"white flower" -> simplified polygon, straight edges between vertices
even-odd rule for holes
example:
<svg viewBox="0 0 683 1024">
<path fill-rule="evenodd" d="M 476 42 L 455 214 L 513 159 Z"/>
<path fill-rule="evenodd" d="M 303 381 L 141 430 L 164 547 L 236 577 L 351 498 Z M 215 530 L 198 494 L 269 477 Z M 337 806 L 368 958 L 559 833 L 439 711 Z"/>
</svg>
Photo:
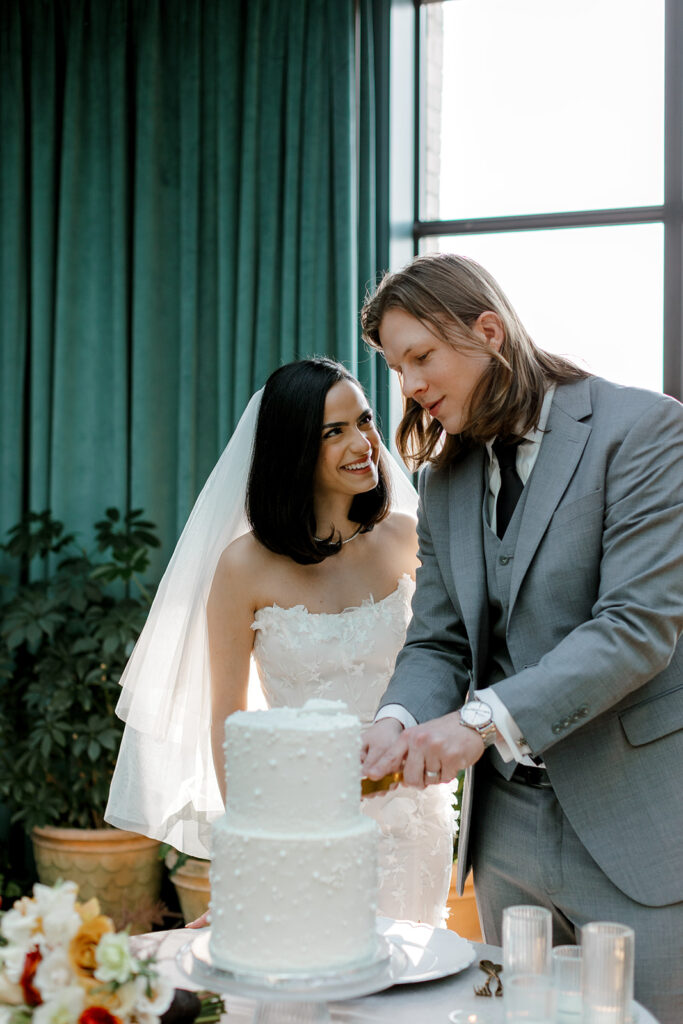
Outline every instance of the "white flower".
<svg viewBox="0 0 683 1024">
<path fill-rule="evenodd" d="M 61 947 L 54 950 L 46 952 L 43 959 L 38 966 L 35 974 L 34 985 L 40 992 L 44 1000 L 50 999 L 70 985 L 75 984 L 77 980 L 74 975 L 66 948 Z"/>
<path fill-rule="evenodd" d="M 141 1023 L 149 1018 L 158 1018 L 170 1007 L 174 996 L 174 986 L 164 978 L 158 976 L 152 980 L 139 975 L 135 980 L 138 995 L 136 1000 L 135 1007 L 136 1016 Z M 151 990 L 149 995 L 147 991 L 148 984 Z"/>
<path fill-rule="evenodd" d="M 156 1015 L 137 1012 L 135 1019 L 137 1024 L 159 1024 L 159 1017 Z"/>
<path fill-rule="evenodd" d="M 129 945 L 129 938 L 126 932 L 115 933 L 109 933 L 102 936 L 95 951 L 95 956 L 98 966 L 94 973 L 95 978 L 102 982 L 115 981 L 119 984 L 124 984 L 132 976 L 134 964 Z"/>
<path fill-rule="evenodd" d="M 27 898 L 15 902 L 13 908 L 4 914 L 0 923 L 0 930 L 4 938 L 10 943 L 27 949 L 35 943 L 34 934 L 39 928 L 38 912 L 35 903 Z"/>
<path fill-rule="evenodd" d="M 79 887 L 73 882 L 65 882 L 48 887 L 37 882 L 33 890 L 37 913 L 41 920 L 44 939 L 39 939 L 39 945 L 42 951 L 46 947 L 53 948 L 68 942 L 79 931 L 82 921 L 75 907 Z"/>
<path fill-rule="evenodd" d="M 0 1024 L 9 1024 L 13 1010 L 10 1008 L 12 1007 L 0 1005 Z M 0 992 L 0 997 L 2 997 L 1 994 Z"/>
<path fill-rule="evenodd" d="M 10 982 L 18 983 L 23 972 L 26 954 L 30 947 L 26 947 L 18 945 L 9 945 L 4 947 L 0 948 L 0 962 L 6 975 Z"/>
<path fill-rule="evenodd" d="M 137 990 L 134 979 L 118 987 L 115 992 L 117 1003 L 115 1008 L 110 1007 L 112 1013 L 121 1020 L 127 1017 L 131 1012 L 135 1005 L 137 997 Z"/>
<path fill-rule="evenodd" d="M 39 882 L 35 883 L 33 890 L 33 897 L 43 913 L 52 906 L 65 900 L 70 901 L 72 905 L 75 901 L 78 894 L 78 884 L 72 881 L 59 881 L 50 886 Z"/>
<path fill-rule="evenodd" d="M 36 1007 L 33 1013 L 32 1024 L 76 1024 L 84 1007 L 85 995 L 82 989 L 77 986 L 69 986 L 62 989 L 60 993 L 53 998 Z"/>
<path fill-rule="evenodd" d="M 0 1003 L 17 1006 L 23 1003 L 23 991 L 18 984 L 9 980 L 5 973 L 0 973 Z M 5 1006 L 0 1006 L 0 1015 L 3 1011 Z M 2 1016 L 0 1016 L 0 1024 L 4 1024 Z"/>
</svg>

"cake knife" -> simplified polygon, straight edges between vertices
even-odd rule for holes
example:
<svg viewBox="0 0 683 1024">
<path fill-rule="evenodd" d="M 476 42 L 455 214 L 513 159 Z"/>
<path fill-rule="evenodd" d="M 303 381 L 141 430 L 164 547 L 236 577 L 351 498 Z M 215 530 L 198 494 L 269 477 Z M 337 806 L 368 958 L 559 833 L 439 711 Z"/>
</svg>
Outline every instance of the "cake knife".
<svg viewBox="0 0 683 1024">
<path fill-rule="evenodd" d="M 373 780 L 368 778 L 362 778 L 361 783 L 361 795 L 366 796 L 375 792 L 388 791 L 392 785 L 402 782 L 404 776 L 400 770 L 386 775 L 377 780 Z"/>
</svg>

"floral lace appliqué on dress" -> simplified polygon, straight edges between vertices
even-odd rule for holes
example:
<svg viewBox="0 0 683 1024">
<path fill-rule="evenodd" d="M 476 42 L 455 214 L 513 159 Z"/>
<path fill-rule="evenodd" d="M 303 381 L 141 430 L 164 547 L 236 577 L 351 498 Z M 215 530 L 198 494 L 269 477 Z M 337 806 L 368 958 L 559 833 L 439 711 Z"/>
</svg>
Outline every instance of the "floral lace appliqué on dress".
<svg viewBox="0 0 683 1024">
<path fill-rule="evenodd" d="M 268 706 L 299 706 L 312 696 L 344 701 L 365 725 L 370 724 L 391 676 L 398 651 L 404 642 L 414 585 L 409 576 L 401 576 L 395 590 L 381 601 L 367 599 L 360 605 L 335 614 L 309 612 L 303 605 L 286 608 L 271 606 L 257 610 L 252 628 L 255 632 L 254 657 Z M 379 914 L 390 917 L 420 921 L 437 926 L 444 922 L 452 862 L 453 819 L 449 786 L 432 786 L 423 791 L 400 785 L 397 790 L 363 801 L 363 811 L 381 827 Z"/>
</svg>

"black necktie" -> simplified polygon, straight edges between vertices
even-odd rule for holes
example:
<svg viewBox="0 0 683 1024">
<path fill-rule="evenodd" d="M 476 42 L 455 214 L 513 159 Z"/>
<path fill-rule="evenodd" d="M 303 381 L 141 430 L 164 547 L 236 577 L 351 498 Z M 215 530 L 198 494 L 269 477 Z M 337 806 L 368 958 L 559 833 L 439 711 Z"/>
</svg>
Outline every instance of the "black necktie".
<svg viewBox="0 0 683 1024">
<path fill-rule="evenodd" d="M 496 530 L 498 537 L 502 539 L 513 514 L 524 486 L 516 471 L 516 462 L 517 450 L 522 441 L 506 443 L 496 439 L 492 447 L 499 464 L 501 479 L 500 490 L 498 494 L 496 508 Z"/>
</svg>

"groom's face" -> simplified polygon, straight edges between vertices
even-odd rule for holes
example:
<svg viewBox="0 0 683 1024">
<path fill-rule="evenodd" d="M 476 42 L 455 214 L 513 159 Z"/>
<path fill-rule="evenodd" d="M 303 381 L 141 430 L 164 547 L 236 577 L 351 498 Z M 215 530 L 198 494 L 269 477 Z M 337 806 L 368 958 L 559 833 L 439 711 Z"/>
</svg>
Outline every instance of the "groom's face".
<svg viewBox="0 0 683 1024">
<path fill-rule="evenodd" d="M 441 424 L 448 434 L 459 434 L 466 424 L 473 391 L 492 358 L 486 346 L 486 339 L 482 336 L 484 347 L 477 351 L 469 344 L 467 350 L 462 350 L 436 336 L 424 323 L 401 309 L 390 309 L 383 317 L 379 330 L 380 342 L 387 365 L 398 374 L 404 396 L 413 399 Z"/>
</svg>

